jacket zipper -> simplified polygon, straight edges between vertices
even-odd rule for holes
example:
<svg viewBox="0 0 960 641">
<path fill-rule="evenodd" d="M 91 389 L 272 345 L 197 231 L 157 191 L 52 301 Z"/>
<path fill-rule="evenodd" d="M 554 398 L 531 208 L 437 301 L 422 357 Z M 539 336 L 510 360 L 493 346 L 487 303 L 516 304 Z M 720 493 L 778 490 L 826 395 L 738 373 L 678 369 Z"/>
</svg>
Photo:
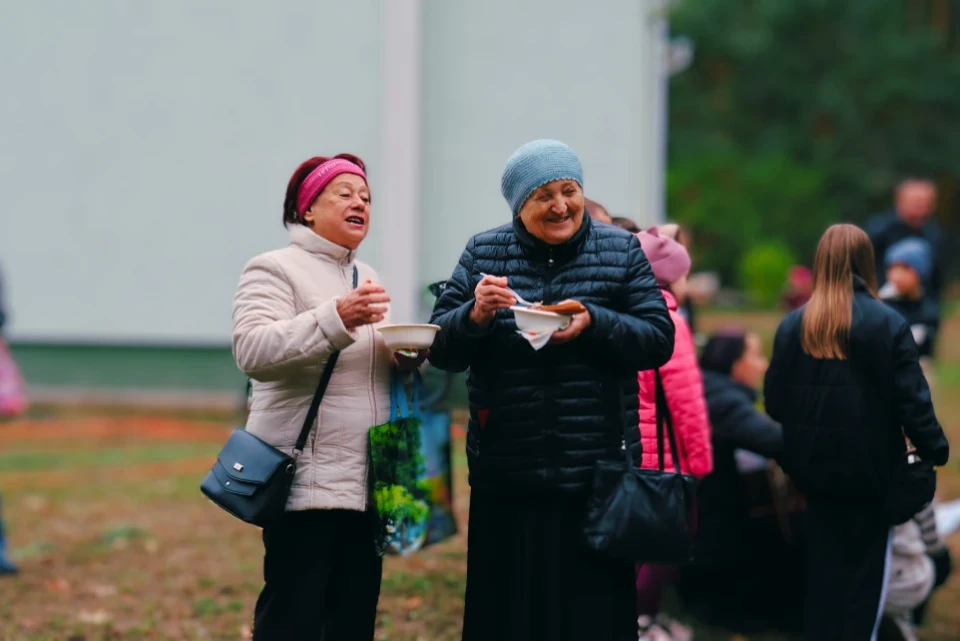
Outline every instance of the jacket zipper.
<svg viewBox="0 0 960 641">
<path fill-rule="evenodd" d="M 555 263 L 553 255 L 553 248 L 548 248 L 547 272 L 544 277 L 544 285 L 543 300 L 545 304 L 554 304 L 551 285 L 554 274 L 553 270 Z M 553 407 L 553 400 L 551 392 L 553 388 L 553 381 L 549 379 L 552 368 L 547 367 L 544 371 L 545 395 L 545 407 L 546 425 L 553 425 L 555 420 L 550 409 Z M 556 442 L 557 438 L 555 427 L 549 435 L 549 440 Z M 549 460 L 554 457 L 549 456 L 548 462 L 552 466 L 553 461 Z M 550 452 L 549 445 L 546 451 Z"/>
</svg>

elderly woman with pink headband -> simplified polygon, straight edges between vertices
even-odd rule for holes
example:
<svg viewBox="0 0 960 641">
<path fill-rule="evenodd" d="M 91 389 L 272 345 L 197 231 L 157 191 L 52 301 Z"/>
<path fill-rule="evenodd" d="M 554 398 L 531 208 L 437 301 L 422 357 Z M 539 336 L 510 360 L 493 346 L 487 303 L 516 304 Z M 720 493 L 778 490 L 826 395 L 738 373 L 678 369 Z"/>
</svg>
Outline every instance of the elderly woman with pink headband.
<svg viewBox="0 0 960 641">
<path fill-rule="evenodd" d="M 367 483 L 367 431 L 390 420 L 390 381 L 393 369 L 410 370 L 419 363 L 394 356 L 374 328 L 387 321 L 389 298 L 372 268 L 356 259 L 357 250 L 368 233 L 371 216 L 371 197 L 362 160 L 343 153 L 333 158 L 314 157 L 299 165 L 289 182 L 283 209 L 283 222 L 290 230 L 290 246 L 256 256 L 244 268 L 233 303 L 233 351 L 239 367 L 255 382 L 247 431 L 283 451 L 292 451 L 326 362 L 334 353 L 339 353 L 314 426 L 299 459 L 284 517 L 263 529 L 265 585 L 255 607 L 253 640 L 344 639 L 373 639 L 381 578 L 381 560 L 375 550 Z"/>
</svg>

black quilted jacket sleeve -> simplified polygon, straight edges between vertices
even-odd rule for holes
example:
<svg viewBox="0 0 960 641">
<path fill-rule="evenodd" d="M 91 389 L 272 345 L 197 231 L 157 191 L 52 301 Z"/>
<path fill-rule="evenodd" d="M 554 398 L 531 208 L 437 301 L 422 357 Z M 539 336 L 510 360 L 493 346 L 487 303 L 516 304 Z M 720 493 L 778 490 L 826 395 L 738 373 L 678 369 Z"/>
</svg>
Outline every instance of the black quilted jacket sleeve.
<svg viewBox="0 0 960 641">
<path fill-rule="evenodd" d="M 430 360 L 431 364 L 446 371 L 461 372 L 467 369 L 481 348 L 484 338 L 490 335 L 492 327 L 486 330 L 478 330 L 469 320 L 469 315 L 474 303 L 473 290 L 470 275 L 473 269 L 474 257 L 471 249 L 476 245 L 473 238 L 464 251 L 453 273 L 436 304 L 430 322 L 441 326 L 431 349 Z"/>
</svg>

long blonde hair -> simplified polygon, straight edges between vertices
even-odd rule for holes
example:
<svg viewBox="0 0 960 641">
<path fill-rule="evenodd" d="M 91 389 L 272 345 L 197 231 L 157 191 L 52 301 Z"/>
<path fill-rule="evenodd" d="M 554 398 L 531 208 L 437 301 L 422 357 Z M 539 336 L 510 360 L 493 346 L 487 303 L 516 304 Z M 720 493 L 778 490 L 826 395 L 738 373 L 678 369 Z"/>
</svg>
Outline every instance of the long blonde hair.
<svg viewBox="0 0 960 641">
<path fill-rule="evenodd" d="M 803 350 L 812 357 L 819 359 L 846 359 L 848 355 L 849 338 L 852 322 L 853 280 L 856 276 L 864 281 L 871 294 L 876 297 L 877 287 L 874 249 L 868 235 L 857 226 L 849 224 L 837 224 L 828 228 L 819 241 L 813 266 L 813 293 L 803 313 L 801 339 Z"/>
</svg>

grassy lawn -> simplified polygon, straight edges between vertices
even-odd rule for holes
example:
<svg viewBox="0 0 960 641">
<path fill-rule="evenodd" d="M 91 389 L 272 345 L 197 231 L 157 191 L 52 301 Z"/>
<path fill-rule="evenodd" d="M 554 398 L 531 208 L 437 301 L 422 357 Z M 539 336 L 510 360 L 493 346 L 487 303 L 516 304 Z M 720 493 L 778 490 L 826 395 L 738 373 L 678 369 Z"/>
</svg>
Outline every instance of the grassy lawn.
<svg viewBox="0 0 960 641">
<path fill-rule="evenodd" d="M 230 430 L 229 423 L 148 416 L 104 416 L 63 415 L 0 425 L 0 484 L 11 545 L 23 571 L 19 577 L 0 579 L 0 641 L 92 641 L 124 639 L 237 640 L 248 638 L 252 607 L 261 586 L 262 549 L 258 530 L 237 521 L 210 505 L 199 492 L 198 483 Z M 465 576 L 465 532 L 411 559 L 387 559 L 380 606 L 378 639 L 447 641 L 459 639 Z M 937 396 L 940 419 L 953 435 L 960 434 L 960 322 L 952 321 L 945 329 Z M 922 633 L 926 641 L 956 640 L 960 624 L 960 575 L 935 597 L 932 623 Z M 702 318 L 706 328 L 745 323 L 769 339 L 778 319 L 776 315 L 739 316 L 714 314 Z M 468 499 L 462 443 L 458 443 L 456 479 L 459 517 L 465 531 Z M 942 498 L 960 497 L 960 465 L 955 461 L 941 476 Z M 732 639 L 728 632 L 703 630 L 697 639 Z M 949 541 L 960 559 L 960 537 Z M 775 637 L 750 637 L 770 641 Z"/>
</svg>

